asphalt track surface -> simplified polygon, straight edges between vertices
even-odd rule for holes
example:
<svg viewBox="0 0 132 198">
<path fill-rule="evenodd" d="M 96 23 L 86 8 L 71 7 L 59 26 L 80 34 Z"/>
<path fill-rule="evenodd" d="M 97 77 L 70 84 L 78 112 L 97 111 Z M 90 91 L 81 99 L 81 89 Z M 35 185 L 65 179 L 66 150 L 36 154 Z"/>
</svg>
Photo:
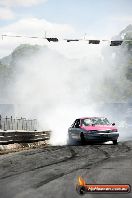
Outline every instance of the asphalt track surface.
<svg viewBox="0 0 132 198">
<path fill-rule="evenodd" d="M 82 176 L 86 181 L 88 183 L 101 184 L 99 183 L 108 184 L 128 184 L 132 185 L 132 141 L 127 141 L 125 142 L 121 142 L 117 145 L 107 144 L 76 146 L 49 146 L 45 148 L 31 150 L 8 154 L 0 156 L 0 198 L 77 198 L 81 196 L 76 192 L 75 187 L 77 180 L 78 176 Z M 132 192 L 127 194 L 86 194 L 82 197 L 95 198 L 119 198 L 132 197 Z"/>
</svg>

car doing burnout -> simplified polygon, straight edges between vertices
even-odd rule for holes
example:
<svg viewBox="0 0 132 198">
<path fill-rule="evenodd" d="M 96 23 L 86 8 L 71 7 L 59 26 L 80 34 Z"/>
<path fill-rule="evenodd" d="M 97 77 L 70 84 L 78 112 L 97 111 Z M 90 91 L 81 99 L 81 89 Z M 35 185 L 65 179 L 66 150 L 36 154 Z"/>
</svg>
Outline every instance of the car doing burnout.
<svg viewBox="0 0 132 198">
<path fill-rule="evenodd" d="M 115 123 L 111 124 L 108 120 L 107 118 L 97 117 L 87 117 L 83 118 L 80 118 L 75 120 L 74 122 L 68 130 L 68 140 L 69 144 L 74 142 L 77 141 L 81 141 L 81 143 L 88 142 L 102 142 L 113 141 L 113 144 L 117 144 L 117 140 L 119 136 L 119 134 L 117 128 L 115 127 Z"/>
</svg>

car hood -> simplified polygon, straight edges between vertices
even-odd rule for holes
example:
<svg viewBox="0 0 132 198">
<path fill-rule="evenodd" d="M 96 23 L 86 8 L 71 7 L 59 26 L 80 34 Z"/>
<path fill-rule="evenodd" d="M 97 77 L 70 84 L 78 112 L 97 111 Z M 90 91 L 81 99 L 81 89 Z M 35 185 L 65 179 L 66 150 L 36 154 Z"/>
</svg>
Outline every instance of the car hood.
<svg viewBox="0 0 132 198">
<path fill-rule="evenodd" d="M 97 125 L 93 126 L 81 126 L 82 129 L 89 130 L 97 130 L 102 131 L 109 130 L 118 129 L 114 126 L 108 125 Z"/>
</svg>

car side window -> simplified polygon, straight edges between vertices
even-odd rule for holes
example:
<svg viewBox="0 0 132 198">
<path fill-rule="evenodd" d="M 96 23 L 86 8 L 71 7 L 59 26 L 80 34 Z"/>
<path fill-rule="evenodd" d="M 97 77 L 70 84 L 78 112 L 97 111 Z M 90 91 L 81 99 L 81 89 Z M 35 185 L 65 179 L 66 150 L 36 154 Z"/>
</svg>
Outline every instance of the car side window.
<svg viewBox="0 0 132 198">
<path fill-rule="evenodd" d="M 76 119 L 71 126 L 73 129 L 75 126 Z"/>
<path fill-rule="evenodd" d="M 80 126 L 80 119 L 78 119 L 76 120 L 75 121 L 74 127 L 76 128 L 79 128 Z"/>
</svg>

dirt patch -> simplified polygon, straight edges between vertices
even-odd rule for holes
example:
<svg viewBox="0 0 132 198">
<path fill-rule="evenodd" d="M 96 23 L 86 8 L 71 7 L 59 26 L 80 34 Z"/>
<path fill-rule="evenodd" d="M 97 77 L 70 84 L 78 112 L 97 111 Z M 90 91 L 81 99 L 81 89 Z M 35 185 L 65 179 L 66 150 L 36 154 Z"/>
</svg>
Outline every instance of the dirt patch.
<svg viewBox="0 0 132 198">
<path fill-rule="evenodd" d="M 48 145 L 48 141 L 38 141 L 40 142 L 28 143 L 17 143 L 5 145 L 0 145 L 0 155 L 6 154 L 14 152 L 19 152 L 19 151 L 32 149 L 46 147 Z"/>
</svg>

